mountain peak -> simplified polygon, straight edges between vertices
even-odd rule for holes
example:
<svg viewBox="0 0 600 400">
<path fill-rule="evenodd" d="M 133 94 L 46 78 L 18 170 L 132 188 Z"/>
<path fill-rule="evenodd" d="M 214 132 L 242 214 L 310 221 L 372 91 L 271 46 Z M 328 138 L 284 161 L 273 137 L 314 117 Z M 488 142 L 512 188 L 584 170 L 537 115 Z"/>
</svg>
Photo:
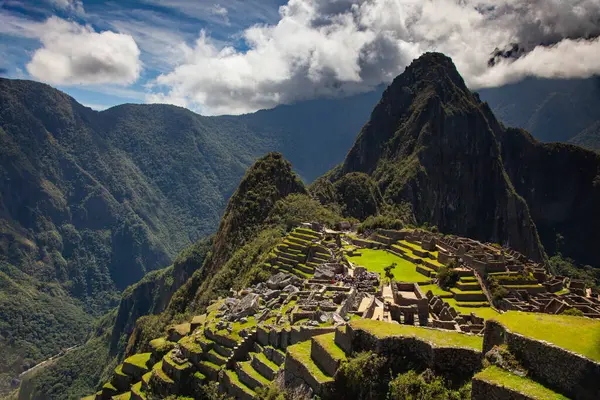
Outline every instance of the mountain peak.
<svg viewBox="0 0 600 400">
<path fill-rule="evenodd" d="M 527 205 L 515 193 L 502 165 L 497 135 L 502 133 L 502 128 L 488 108 L 477 96 L 469 91 L 450 58 L 440 53 L 427 53 L 412 63 L 387 89 L 372 114 L 370 120 L 363 128 L 339 171 L 337 179 L 354 172 L 367 173 L 376 182 L 387 204 L 411 204 L 415 221 L 419 223 L 428 222 L 445 231 L 495 242 L 508 243 L 534 259 L 541 260 L 543 253 Z"/>
<path fill-rule="evenodd" d="M 285 159 L 281 153 L 270 152 L 256 161 L 247 171 L 235 193 L 231 196 L 216 236 L 213 257 L 213 266 L 227 259 L 233 246 L 244 242 L 255 233 L 257 227 L 262 224 L 276 202 L 292 193 L 306 193 L 306 188 L 298 176 L 294 173 L 290 162 Z"/>
<path fill-rule="evenodd" d="M 450 78 L 456 85 L 467 88 L 464 81 L 458 71 L 452 59 L 444 54 L 435 52 L 429 52 L 412 61 L 410 65 L 406 68 L 404 73 L 399 76 L 407 75 L 414 79 L 414 81 L 422 80 L 429 81 L 438 81 L 442 78 Z"/>
</svg>

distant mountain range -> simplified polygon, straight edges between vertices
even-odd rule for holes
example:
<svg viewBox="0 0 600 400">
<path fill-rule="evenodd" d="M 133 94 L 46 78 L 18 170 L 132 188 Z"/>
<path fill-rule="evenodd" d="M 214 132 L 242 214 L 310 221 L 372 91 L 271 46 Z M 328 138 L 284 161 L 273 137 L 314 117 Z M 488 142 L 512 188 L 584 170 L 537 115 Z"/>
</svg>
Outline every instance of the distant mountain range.
<svg viewBox="0 0 600 400">
<path fill-rule="evenodd" d="M 585 79 L 561 80 L 540 79 L 530 78 L 517 83 L 498 88 L 486 89 L 478 91 L 483 101 L 487 101 L 498 118 L 508 126 L 522 128 L 528 131 L 537 139 L 543 142 L 567 142 L 594 150 L 600 150 L 600 77 Z"/>
</svg>

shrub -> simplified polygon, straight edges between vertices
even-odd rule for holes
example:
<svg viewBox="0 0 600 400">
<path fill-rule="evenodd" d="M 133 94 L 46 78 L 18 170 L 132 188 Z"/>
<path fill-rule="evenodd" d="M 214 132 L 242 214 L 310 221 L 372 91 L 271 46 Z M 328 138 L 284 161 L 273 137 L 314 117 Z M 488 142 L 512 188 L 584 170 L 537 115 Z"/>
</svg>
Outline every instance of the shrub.
<svg viewBox="0 0 600 400">
<path fill-rule="evenodd" d="M 498 280 L 494 277 L 488 277 L 487 281 L 490 292 L 492 296 L 493 303 L 496 303 L 501 300 L 508 296 L 509 291 L 498 283 Z"/>
<path fill-rule="evenodd" d="M 389 380 L 389 374 L 386 369 L 387 359 L 370 352 L 364 352 L 358 354 L 353 358 L 342 364 L 339 369 L 336 378 L 336 390 L 340 398 L 344 397 L 350 399 L 375 399 L 384 398 L 386 393 Z"/>
<path fill-rule="evenodd" d="M 458 272 L 450 268 L 446 267 L 440 267 L 437 274 L 438 282 L 439 286 L 444 289 L 448 289 L 456 284 L 460 278 Z"/>
<path fill-rule="evenodd" d="M 585 316 L 583 312 L 582 311 L 575 308 L 568 308 L 560 314 L 574 316 L 583 317 Z"/>
<path fill-rule="evenodd" d="M 448 388 L 443 378 L 434 375 L 430 370 L 427 370 L 420 375 L 413 371 L 398 375 L 395 379 L 390 382 L 389 386 L 388 399 L 393 400 L 453 400 L 466 399 L 470 398 L 470 391 L 468 387 L 459 391 L 455 391 Z"/>
</svg>

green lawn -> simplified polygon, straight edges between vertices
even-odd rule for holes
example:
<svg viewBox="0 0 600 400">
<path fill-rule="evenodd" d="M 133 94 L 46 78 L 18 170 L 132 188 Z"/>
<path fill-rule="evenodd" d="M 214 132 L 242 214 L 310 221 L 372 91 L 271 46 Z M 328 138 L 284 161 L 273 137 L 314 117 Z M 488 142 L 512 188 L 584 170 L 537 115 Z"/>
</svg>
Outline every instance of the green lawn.
<svg viewBox="0 0 600 400">
<path fill-rule="evenodd" d="M 330 333 L 316 336 L 312 337 L 316 342 L 320 344 L 332 357 L 337 360 L 343 360 L 347 358 L 343 350 L 336 345 L 334 340 L 335 336 L 335 332 Z"/>
<path fill-rule="evenodd" d="M 501 314 L 490 307 L 463 307 L 458 304 L 461 304 L 452 298 L 447 299 L 442 299 L 445 301 L 458 312 L 462 314 L 469 314 L 472 312 L 476 315 L 481 318 L 488 319 L 494 318 Z"/>
<path fill-rule="evenodd" d="M 479 336 L 468 335 L 456 332 L 438 330 L 406 325 L 393 324 L 380 321 L 363 319 L 359 320 L 350 321 L 350 326 L 354 329 L 362 329 L 380 338 L 391 336 L 417 337 L 432 343 L 439 347 L 459 347 L 470 348 L 481 351 L 483 344 L 483 338 Z"/>
<path fill-rule="evenodd" d="M 393 271 L 395 280 L 405 282 L 421 282 L 426 281 L 429 279 L 416 271 L 416 266 L 412 263 L 392 253 L 383 250 L 367 249 L 365 248 L 360 250 L 361 256 L 357 256 L 347 257 L 349 261 L 357 265 L 363 266 L 370 271 L 379 273 L 382 278 L 385 276 L 384 268 L 392 263 L 396 263 L 397 265 Z"/>
<path fill-rule="evenodd" d="M 148 369 L 147 365 L 149 361 L 152 354 L 153 353 L 139 353 L 130 357 L 125 360 L 125 363 L 131 364 L 143 369 Z"/>
<path fill-rule="evenodd" d="M 330 382 L 334 379 L 325 374 L 314 362 L 311 358 L 311 339 L 288 347 L 287 348 L 288 357 L 292 357 L 307 368 L 315 379 L 320 383 Z"/>
<path fill-rule="evenodd" d="M 582 355 L 596 361 L 600 361 L 600 321 L 587 318 L 562 315 L 554 315 L 535 313 L 528 313 L 513 311 L 509 311 L 494 318 L 509 330 L 534 339 L 543 340 L 554 344 L 558 346 Z"/>
<path fill-rule="evenodd" d="M 226 370 L 225 371 L 225 372 L 229 377 L 232 383 L 237 386 L 245 392 L 251 395 L 251 396 L 255 396 L 255 392 L 240 381 L 238 376 L 237 375 L 234 371 Z"/>
<path fill-rule="evenodd" d="M 427 293 L 430 289 L 434 295 L 441 296 L 452 296 L 452 293 L 441 288 L 436 284 L 432 284 L 428 285 L 420 285 L 421 291 L 422 289 L 423 294 L 427 294 Z M 446 300 L 448 299 L 443 299 Z"/>
<path fill-rule="evenodd" d="M 492 366 L 477 374 L 475 378 L 501 386 L 509 388 L 534 399 L 538 399 L 543 400 L 548 399 L 563 400 L 567 400 L 567 398 L 526 377 L 521 377 L 495 366 Z"/>
</svg>

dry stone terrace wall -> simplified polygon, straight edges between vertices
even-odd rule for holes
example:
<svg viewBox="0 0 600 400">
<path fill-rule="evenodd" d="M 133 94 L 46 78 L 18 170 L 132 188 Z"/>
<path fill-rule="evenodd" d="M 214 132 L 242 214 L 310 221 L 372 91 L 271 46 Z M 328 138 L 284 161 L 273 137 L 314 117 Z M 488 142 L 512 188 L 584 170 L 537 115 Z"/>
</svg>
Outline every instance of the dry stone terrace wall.
<svg viewBox="0 0 600 400">
<path fill-rule="evenodd" d="M 497 385 L 478 379 L 473 379 L 472 384 L 472 388 L 471 399 L 474 400 L 536 400 L 538 399 L 528 396 L 527 396 L 509 388 Z"/>
<path fill-rule="evenodd" d="M 545 342 L 522 336 L 509 330 L 496 321 L 491 320 L 486 322 L 484 338 L 484 352 L 491 350 L 494 346 L 507 345 L 509 349 L 529 372 L 532 378 L 570 398 L 581 400 L 587 400 L 600 399 L 600 364 L 587 358 Z"/>
<path fill-rule="evenodd" d="M 351 352 L 372 351 L 387 357 L 391 363 L 392 371 L 404 371 L 408 367 L 418 369 L 429 368 L 441 374 L 452 377 L 458 380 L 468 380 L 482 367 L 482 352 L 477 350 L 457 347 L 439 347 L 424 339 L 413 337 L 392 336 L 380 338 L 366 331 L 347 326 L 345 334 L 340 333 L 340 342 L 350 342 Z"/>
</svg>

